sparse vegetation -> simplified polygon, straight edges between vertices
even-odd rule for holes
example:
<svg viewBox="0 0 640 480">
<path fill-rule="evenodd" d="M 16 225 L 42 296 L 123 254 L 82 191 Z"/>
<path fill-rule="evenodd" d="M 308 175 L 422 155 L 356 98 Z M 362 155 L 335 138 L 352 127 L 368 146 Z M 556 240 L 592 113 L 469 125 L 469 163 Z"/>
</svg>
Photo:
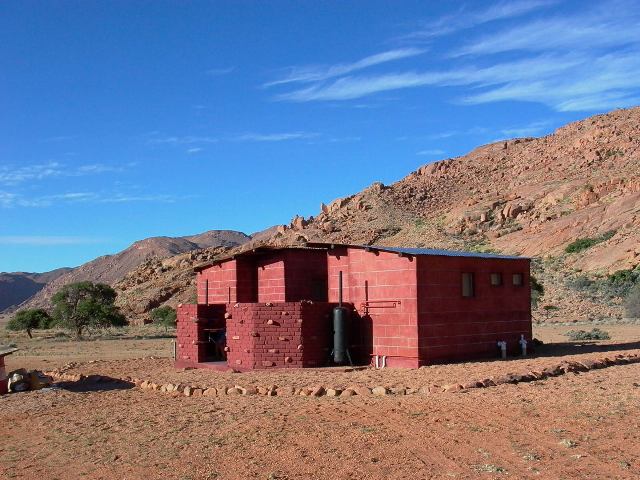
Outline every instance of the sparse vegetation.
<svg viewBox="0 0 640 480">
<path fill-rule="evenodd" d="M 624 151 L 622 149 L 618 148 L 612 148 L 614 149 L 609 149 L 604 152 L 604 156 L 600 151 L 597 151 L 597 154 L 602 157 L 602 158 L 607 159 L 611 157 L 620 156 L 622 157 L 624 155 Z"/>
<path fill-rule="evenodd" d="M 51 298 L 54 308 L 53 314 L 54 324 L 63 328 L 69 329 L 74 331 L 77 339 L 81 338 L 84 330 L 91 328 L 104 328 L 112 326 L 126 326 L 126 319 L 114 304 L 117 293 L 109 285 L 85 281 L 66 285 Z"/>
<path fill-rule="evenodd" d="M 590 278 L 584 275 L 579 275 L 575 277 L 568 279 L 566 283 L 568 287 L 587 294 L 596 300 L 598 297 L 606 299 L 624 298 L 629 296 L 633 288 L 640 283 L 640 268 L 632 269 L 620 270 L 610 275 L 600 278 Z"/>
<path fill-rule="evenodd" d="M 591 237 L 579 238 L 565 247 L 565 252 L 570 253 L 576 253 L 608 240 L 614 236 L 616 232 L 615 230 L 611 230 L 604 233 L 596 237 Z"/>
<path fill-rule="evenodd" d="M 170 327 L 175 327 L 177 318 L 176 311 L 172 308 L 168 306 L 162 306 L 155 309 L 151 311 L 150 317 L 154 324 L 160 325 L 164 327 L 166 332 Z"/>
<path fill-rule="evenodd" d="M 531 304 L 533 308 L 536 308 L 540 300 L 544 295 L 544 286 L 537 280 L 535 276 L 531 275 L 530 277 L 531 291 Z"/>
<path fill-rule="evenodd" d="M 51 323 L 51 316 L 43 309 L 27 309 L 18 312 L 14 317 L 9 320 L 6 327 L 8 330 L 15 331 L 25 331 L 30 338 L 33 338 L 32 334 L 32 330 L 37 329 L 46 329 L 50 327 Z"/>
<path fill-rule="evenodd" d="M 609 333 L 596 327 L 590 331 L 580 330 L 572 330 L 566 333 L 566 336 L 572 341 L 580 341 L 601 340 L 605 340 L 610 339 Z"/>
<path fill-rule="evenodd" d="M 545 305 L 542 307 L 545 313 L 545 315 L 547 319 L 548 320 L 553 313 L 559 310 L 559 307 L 558 307 L 554 305 Z"/>
<path fill-rule="evenodd" d="M 630 318 L 640 318 L 640 282 L 631 289 L 626 299 L 625 303 L 625 307 L 626 315 Z"/>
</svg>

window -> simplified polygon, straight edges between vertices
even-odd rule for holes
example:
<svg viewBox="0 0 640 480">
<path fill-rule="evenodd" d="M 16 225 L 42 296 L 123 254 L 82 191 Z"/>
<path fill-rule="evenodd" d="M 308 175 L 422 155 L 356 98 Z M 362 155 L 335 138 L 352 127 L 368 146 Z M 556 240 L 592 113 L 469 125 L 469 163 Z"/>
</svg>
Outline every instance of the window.
<svg viewBox="0 0 640 480">
<path fill-rule="evenodd" d="M 474 297 L 474 280 L 473 273 L 462 273 L 462 297 Z"/>
<path fill-rule="evenodd" d="M 491 273 L 490 276 L 490 284 L 493 286 L 501 286 L 502 284 L 502 274 L 500 273 Z"/>
<path fill-rule="evenodd" d="M 522 286 L 523 284 L 523 275 L 520 273 L 514 273 L 512 277 L 512 282 L 514 286 Z"/>
</svg>

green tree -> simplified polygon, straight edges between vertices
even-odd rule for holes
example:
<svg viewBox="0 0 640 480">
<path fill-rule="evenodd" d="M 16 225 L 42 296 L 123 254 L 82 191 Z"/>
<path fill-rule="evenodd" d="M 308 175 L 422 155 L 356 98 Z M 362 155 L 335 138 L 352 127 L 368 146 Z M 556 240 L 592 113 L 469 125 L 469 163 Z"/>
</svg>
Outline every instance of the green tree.
<svg viewBox="0 0 640 480">
<path fill-rule="evenodd" d="M 51 321 L 50 315 L 44 309 L 26 309 L 20 311 L 12 318 L 8 321 L 6 329 L 14 331 L 26 331 L 27 335 L 32 339 L 32 329 L 46 329 L 50 327 Z"/>
<path fill-rule="evenodd" d="M 177 318 L 176 311 L 172 308 L 168 306 L 163 306 L 152 310 L 151 315 L 150 315 L 153 322 L 155 324 L 161 325 L 165 327 L 165 331 L 167 331 L 169 327 L 175 327 Z"/>
<path fill-rule="evenodd" d="M 54 306 L 53 317 L 56 325 L 75 331 L 77 339 L 81 338 L 83 331 L 88 328 L 105 328 L 111 326 L 126 326 L 126 320 L 114 303 L 117 294 L 109 285 L 85 281 L 66 285 L 53 296 L 52 301 Z"/>
</svg>

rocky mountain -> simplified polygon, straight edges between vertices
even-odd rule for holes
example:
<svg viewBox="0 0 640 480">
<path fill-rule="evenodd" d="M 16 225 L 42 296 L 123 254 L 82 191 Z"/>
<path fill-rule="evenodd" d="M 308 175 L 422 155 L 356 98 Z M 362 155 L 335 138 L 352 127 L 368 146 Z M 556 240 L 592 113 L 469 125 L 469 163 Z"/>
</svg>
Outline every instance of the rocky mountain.
<svg viewBox="0 0 640 480">
<path fill-rule="evenodd" d="M 116 254 L 99 257 L 74 269 L 64 273 L 50 281 L 21 306 L 27 308 L 39 307 L 48 305 L 51 297 L 59 288 L 68 283 L 88 280 L 112 285 L 123 279 L 130 272 L 140 265 L 149 262 L 190 252 L 211 248 L 227 249 L 238 246 L 250 240 L 249 236 L 240 232 L 225 230 L 213 230 L 201 234 L 183 237 L 154 237 L 138 241 L 126 249 Z"/>
<path fill-rule="evenodd" d="M 70 268 L 61 268 L 49 272 L 41 273 L 14 272 L 12 273 L 0 273 L 0 312 L 6 310 L 23 302 L 31 297 L 41 290 L 48 283 L 63 275 L 71 270 Z"/>
<path fill-rule="evenodd" d="M 322 205 L 318 215 L 309 219 L 295 217 L 288 226 L 281 226 L 272 241 L 287 243 L 292 241 L 319 240 L 396 246 L 400 245 L 495 251 L 536 257 L 535 272 L 548 287 L 542 307 L 554 307 L 538 313 L 538 318 L 545 318 L 550 310 L 560 319 L 621 317 L 620 299 L 608 294 L 606 283 L 616 281 L 615 273 L 638 269 L 640 262 L 640 107 L 596 116 L 567 125 L 544 137 L 515 139 L 482 146 L 466 155 L 425 165 L 390 186 L 376 183 L 358 194 Z M 569 254 L 564 250 L 576 240 L 587 248 L 577 247 Z M 604 288 L 573 288 L 588 283 Z"/>
</svg>

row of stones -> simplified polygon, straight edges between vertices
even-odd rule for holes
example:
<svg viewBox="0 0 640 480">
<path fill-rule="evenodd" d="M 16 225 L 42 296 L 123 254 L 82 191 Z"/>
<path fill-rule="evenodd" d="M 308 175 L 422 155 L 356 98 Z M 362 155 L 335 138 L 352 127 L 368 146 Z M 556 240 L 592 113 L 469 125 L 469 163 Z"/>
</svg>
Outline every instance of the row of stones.
<svg viewBox="0 0 640 480">
<path fill-rule="evenodd" d="M 118 379 L 96 375 L 86 376 L 52 372 L 46 373 L 56 378 L 71 381 L 120 381 L 134 384 L 141 389 L 171 393 L 176 396 L 183 395 L 188 397 L 195 396 L 208 396 L 240 395 L 287 396 L 334 397 L 402 395 L 448 393 L 461 392 L 476 388 L 485 388 L 505 384 L 515 384 L 523 382 L 529 382 L 563 375 L 569 373 L 577 373 L 619 365 L 640 363 L 640 354 L 634 354 L 624 355 L 620 354 L 612 358 L 608 357 L 596 360 L 569 361 L 538 371 L 533 371 L 523 374 L 509 374 L 461 384 L 433 385 L 416 388 L 408 387 L 394 387 L 378 386 L 371 388 L 364 386 L 353 386 L 345 388 L 319 386 L 296 388 L 273 385 L 266 387 L 243 387 L 238 385 L 221 387 L 202 387 L 179 384 L 160 384 L 145 380 L 127 377 Z"/>
</svg>

